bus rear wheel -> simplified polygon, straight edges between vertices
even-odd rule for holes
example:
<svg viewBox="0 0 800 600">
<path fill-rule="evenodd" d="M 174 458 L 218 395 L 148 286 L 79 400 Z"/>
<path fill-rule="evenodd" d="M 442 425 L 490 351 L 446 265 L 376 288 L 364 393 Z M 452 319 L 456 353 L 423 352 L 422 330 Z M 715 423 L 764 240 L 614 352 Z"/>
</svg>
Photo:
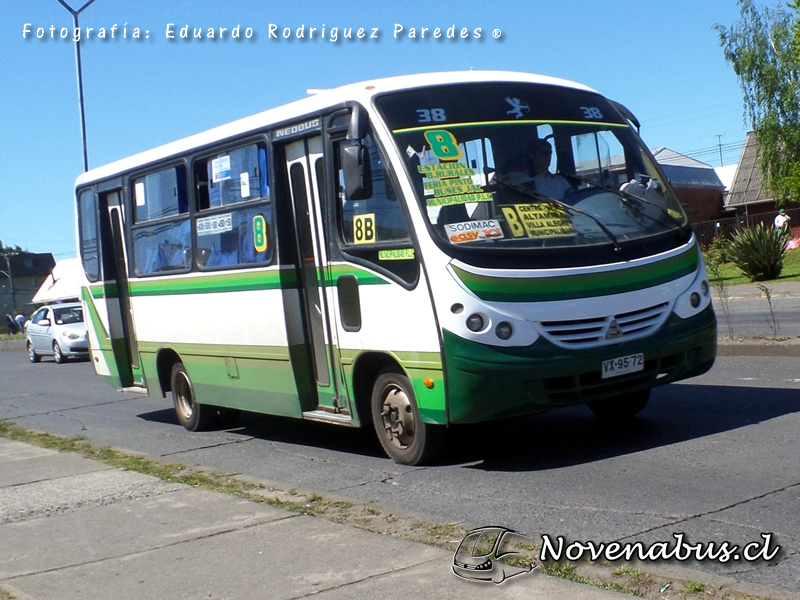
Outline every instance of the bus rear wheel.
<svg viewBox="0 0 800 600">
<path fill-rule="evenodd" d="M 176 363 L 173 367 L 171 373 L 171 387 L 176 416 L 183 427 L 190 431 L 201 431 L 208 428 L 214 415 L 212 408 L 199 404 L 196 400 L 191 381 L 183 363 Z"/>
<path fill-rule="evenodd" d="M 649 401 L 651 390 L 648 388 L 597 401 L 589 402 L 588 406 L 595 415 L 604 419 L 620 419 L 631 418 L 643 410 Z"/>
<path fill-rule="evenodd" d="M 446 431 L 441 427 L 425 423 L 421 420 L 411 384 L 406 376 L 393 369 L 385 369 L 379 373 L 373 388 L 371 401 L 372 419 L 377 436 L 386 454 L 397 463 L 409 465 L 417 465 L 431 460 L 444 446 Z"/>
</svg>

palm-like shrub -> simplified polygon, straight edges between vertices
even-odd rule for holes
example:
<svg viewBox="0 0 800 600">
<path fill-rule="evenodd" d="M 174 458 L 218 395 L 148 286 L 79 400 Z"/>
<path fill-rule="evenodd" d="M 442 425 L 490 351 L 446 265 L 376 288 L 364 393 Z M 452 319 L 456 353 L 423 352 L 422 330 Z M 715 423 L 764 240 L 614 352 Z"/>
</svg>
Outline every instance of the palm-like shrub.
<svg viewBox="0 0 800 600">
<path fill-rule="evenodd" d="M 728 259 L 740 269 L 752 282 L 776 279 L 782 270 L 786 246 L 790 238 L 786 230 L 777 230 L 771 227 L 765 227 L 760 223 L 753 227 L 746 228 L 735 234 L 732 243 L 728 249 Z"/>
</svg>

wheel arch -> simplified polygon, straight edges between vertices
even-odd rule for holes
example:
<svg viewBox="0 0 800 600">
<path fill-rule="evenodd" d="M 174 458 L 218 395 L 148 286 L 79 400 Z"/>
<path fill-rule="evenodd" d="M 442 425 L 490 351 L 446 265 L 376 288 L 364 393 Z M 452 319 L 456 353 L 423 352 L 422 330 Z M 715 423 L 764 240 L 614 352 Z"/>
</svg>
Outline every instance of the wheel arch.
<svg viewBox="0 0 800 600">
<path fill-rule="evenodd" d="M 157 376 L 162 397 L 166 397 L 167 392 L 171 392 L 172 386 L 171 379 L 172 369 L 175 364 L 183 362 L 177 352 L 170 348 L 165 348 L 158 351 L 156 361 Z"/>
<path fill-rule="evenodd" d="M 368 427 L 372 426 L 371 399 L 374 385 L 379 373 L 386 368 L 394 368 L 400 373 L 408 375 L 396 358 L 388 354 L 379 352 L 369 352 L 358 356 L 354 365 L 352 376 L 353 389 L 355 409 L 357 413 L 359 427 Z"/>
</svg>

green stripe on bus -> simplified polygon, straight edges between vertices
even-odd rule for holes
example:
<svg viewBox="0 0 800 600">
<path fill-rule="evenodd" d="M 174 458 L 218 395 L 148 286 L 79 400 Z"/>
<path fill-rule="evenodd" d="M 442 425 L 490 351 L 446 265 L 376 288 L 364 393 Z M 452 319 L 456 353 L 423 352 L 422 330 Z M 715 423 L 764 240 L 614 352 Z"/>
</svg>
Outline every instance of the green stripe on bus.
<svg viewBox="0 0 800 600">
<path fill-rule="evenodd" d="M 190 294 L 237 292 L 259 290 L 293 289 L 297 287 L 296 273 L 292 268 L 268 271 L 223 273 L 216 275 L 180 277 L 165 279 L 144 279 L 130 280 L 130 292 L 132 296 L 183 295 Z M 332 265 L 325 270 L 325 283 L 333 286 L 341 275 L 353 275 L 358 278 L 359 285 L 387 284 L 387 281 L 377 275 L 351 265 Z"/>
<path fill-rule="evenodd" d="M 482 300 L 500 302 L 540 302 L 587 298 L 628 292 L 656 286 L 695 272 L 698 266 L 698 252 L 694 244 L 689 249 L 678 255 L 658 262 L 617 270 L 583 274 L 548 277 L 524 278 L 494 277 L 471 273 L 457 266 L 452 267 L 455 274 L 469 290 Z"/>
</svg>

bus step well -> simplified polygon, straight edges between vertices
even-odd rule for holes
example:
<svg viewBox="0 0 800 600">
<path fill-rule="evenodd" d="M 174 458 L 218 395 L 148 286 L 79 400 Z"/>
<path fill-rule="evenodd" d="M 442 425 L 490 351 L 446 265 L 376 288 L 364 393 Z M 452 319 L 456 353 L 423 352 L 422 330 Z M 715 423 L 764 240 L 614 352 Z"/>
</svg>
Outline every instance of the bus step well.
<svg viewBox="0 0 800 600">
<path fill-rule="evenodd" d="M 322 410 L 313 410 L 311 411 L 306 411 L 302 413 L 302 418 L 309 420 L 333 424 L 350 426 L 352 423 L 351 415 L 339 413 L 334 413 Z"/>
</svg>

